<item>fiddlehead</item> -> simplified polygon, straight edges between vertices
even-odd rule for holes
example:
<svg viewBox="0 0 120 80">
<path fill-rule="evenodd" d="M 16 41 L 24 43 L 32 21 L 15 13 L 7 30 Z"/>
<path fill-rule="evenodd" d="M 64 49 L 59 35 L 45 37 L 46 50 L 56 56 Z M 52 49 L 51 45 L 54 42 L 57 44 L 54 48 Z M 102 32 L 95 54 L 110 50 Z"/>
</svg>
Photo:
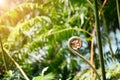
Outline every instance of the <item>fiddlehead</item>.
<svg viewBox="0 0 120 80">
<path fill-rule="evenodd" d="M 78 56 L 83 60 L 93 69 L 97 76 L 99 80 L 101 80 L 99 75 L 96 70 L 88 60 L 86 59 L 76 51 L 76 50 L 81 48 L 82 44 L 82 42 L 80 38 L 76 36 L 71 37 L 68 41 L 68 47 L 69 49 L 74 55 Z"/>
</svg>

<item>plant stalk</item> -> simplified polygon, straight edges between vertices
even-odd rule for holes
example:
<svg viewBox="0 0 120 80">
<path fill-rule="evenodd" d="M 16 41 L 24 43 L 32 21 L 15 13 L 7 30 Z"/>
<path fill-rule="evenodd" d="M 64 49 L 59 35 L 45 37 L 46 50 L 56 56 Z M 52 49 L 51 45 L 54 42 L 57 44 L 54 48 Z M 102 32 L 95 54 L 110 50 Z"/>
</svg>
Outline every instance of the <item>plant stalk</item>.
<svg viewBox="0 0 120 80">
<path fill-rule="evenodd" d="M 94 13 L 95 17 L 96 29 L 97 40 L 99 40 L 97 42 L 99 55 L 100 57 L 100 62 L 102 75 L 102 79 L 105 80 L 106 80 L 105 71 L 104 61 L 103 56 L 103 54 L 102 50 L 103 52 L 102 48 L 102 44 L 100 30 L 99 22 L 98 9 L 98 5 L 97 0 L 94 0 L 94 8 L 95 6 Z"/>
<path fill-rule="evenodd" d="M 96 27 L 94 25 L 93 36 L 91 42 L 91 48 L 90 55 L 91 53 L 90 58 L 91 63 L 94 67 L 95 69 L 94 60 L 94 40 Z M 91 69 L 91 80 L 94 80 L 94 71 L 95 70 Z"/>
<path fill-rule="evenodd" d="M 2 43 L 1 36 L 0 38 L 0 43 L 2 50 L 2 52 L 6 53 L 11 60 L 16 66 L 20 71 L 24 77 L 25 79 L 26 80 L 30 80 L 25 73 L 21 67 L 12 57 L 7 50 L 7 49 L 4 48 Z"/>
<path fill-rule="evenodd" d="M 102 11 L 103 21 L 106 33 L 106 35 L 109 46 L 111 54 L 112 57 L 115 62 L 116 62 L 116 58 L 114 54 L 115 54 L 113 51 L 111 43 L 108 32 L 108 28 L 105 17 L 103 12 Z"/>
<path fill-rule="evenodd" d="M 71 44 L 73 40 L 78 39 L 76 40 L 80 40 L 80 38 L 75 36 L 74 36 L 70 38 L 68 42 L 68 47 L 69 49 L 72 53 L 80 58 L 88 64 L 93 70 L 96 74 L 96 75 L 98 78 L 98 80 L 101 80 L 99 74 L 98 75 L 97 71 L 91 63 L 81 55 L 75 50 L 73 49 Z M 79 49 L 81 46 L 82 45 L 79 45 Z M 80 43 L 82 43 L 81 40 Z"/>
<path fill-rule="evenodd" d="M 3 45 L 2 44 L 1 35 L 0 38 L 0 44 L 2 51 L 2 57 L 3 63 L 5 67 L 6 72 L 7 71 L 7 67 L 5 59 L 3 47 L 2 48 Z"/>
<path fill-rule="evenodd" d="M 120 1 L 116 0 L 116 5 L 118 18 L 119 27 L 120 29 L 120 13 L 119 6 L 119 2 Z"/>
</svg>

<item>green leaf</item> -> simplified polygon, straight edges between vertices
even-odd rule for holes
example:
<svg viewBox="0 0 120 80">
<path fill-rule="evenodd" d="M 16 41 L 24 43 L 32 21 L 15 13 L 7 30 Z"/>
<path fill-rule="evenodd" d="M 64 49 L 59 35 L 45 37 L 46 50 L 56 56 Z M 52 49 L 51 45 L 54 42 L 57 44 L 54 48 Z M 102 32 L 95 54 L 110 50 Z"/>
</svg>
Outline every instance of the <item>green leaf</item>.
<svg viewBox="0 0 120 80">
<path fill-rule="evenodd" d="M 48 74 L 47 74 L 43 76 L 38 76 L 33 78 L 33 80 L 53 80 L 54 78 L 54 74 L 50 73 Z"/>
</svg>

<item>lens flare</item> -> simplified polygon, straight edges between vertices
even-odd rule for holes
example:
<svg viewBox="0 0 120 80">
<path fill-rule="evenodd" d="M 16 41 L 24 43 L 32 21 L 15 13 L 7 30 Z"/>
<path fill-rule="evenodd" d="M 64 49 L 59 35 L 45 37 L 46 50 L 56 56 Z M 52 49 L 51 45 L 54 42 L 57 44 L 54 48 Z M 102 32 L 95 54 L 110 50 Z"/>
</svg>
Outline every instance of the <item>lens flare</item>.
<svg viewBox="0 0 120 80">
<path fill-rule="evenodd" d="M 2 7 L 6 4 L 6 0 L 0 0 L 0 6 Z"/>
</svg>

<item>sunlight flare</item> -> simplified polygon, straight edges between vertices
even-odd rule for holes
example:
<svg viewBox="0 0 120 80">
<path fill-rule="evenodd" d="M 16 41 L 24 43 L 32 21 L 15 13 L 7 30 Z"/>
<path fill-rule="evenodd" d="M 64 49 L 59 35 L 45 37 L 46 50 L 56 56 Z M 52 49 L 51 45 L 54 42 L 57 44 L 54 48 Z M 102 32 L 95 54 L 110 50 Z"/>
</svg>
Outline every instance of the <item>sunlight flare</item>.
<svg viewBox="0 0 120 80">
<path fill-rule="evenodd" d="M 6 4 L 6 0 L 0 0 L 0 6 L 4 6 Z"/>
</svg>

